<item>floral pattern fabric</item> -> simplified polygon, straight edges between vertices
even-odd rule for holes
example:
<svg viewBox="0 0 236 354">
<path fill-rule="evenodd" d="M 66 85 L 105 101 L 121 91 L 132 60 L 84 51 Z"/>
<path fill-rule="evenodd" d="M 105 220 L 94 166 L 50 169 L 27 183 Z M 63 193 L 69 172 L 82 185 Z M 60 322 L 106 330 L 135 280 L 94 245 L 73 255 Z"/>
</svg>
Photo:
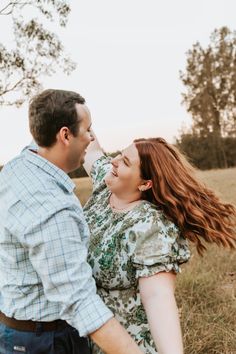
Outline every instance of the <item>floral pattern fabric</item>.
<svg viewBox="0 0 236 354">
<path fill-rule="evenodd" d="M 93 270 L 93 275 L 96 281 L 99 294 L 118 320 L 127 330 L 137 343 L 145 354 L 158 354 L 150 332 L 146 314 L 141 301 L 137 280 L 141 277 L 147 277 L 162 271 L 177 273 L 181 271 L 180 264 L 189 261 L 190 253 L 187 240 L 183 238 L 177 226 L 166 218 L 162 211 L 147 201 L 142 201 L 131 210 L 124 212 L 116 212 L 110 207 L 109 200 L 111 193 L 106 186 L 104 179 L 105 175 L 111 168 L 110 158 L 103 156 L 94 163 L 91 173 L 93 184 L 93 193 L 83 209 L 89 226 L 91 235 L 88 260 Z M 93 343 L 93 354 L 103 354 L 103 352 Z"/>
</svg>

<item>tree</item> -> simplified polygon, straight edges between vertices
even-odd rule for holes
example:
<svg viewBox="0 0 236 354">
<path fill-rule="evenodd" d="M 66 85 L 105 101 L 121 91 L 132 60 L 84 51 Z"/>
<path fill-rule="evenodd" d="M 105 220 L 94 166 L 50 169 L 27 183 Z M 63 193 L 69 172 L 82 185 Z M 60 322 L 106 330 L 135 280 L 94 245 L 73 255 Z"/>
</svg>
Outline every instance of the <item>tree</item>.
<svg viewBox="0 0 236 354">
<path fill-rule="evenodd" d="M 66 0 L 19 0 L 17 1 L 7 1 L 0 9 L 0 15 L 3 19 L 5 15 L 10 19 L 13 27 L 13 44 L 12 48 L 7 47 L 2 43 L 0 43 L 0 105 L 15 105 L 20 107 L 28 97 L 37 92 L 41 87 L 41 77 L 44 75 L 49 76 L 53 74 L 59 66 L 67 75 L 75 68 L 75 64 L 65 55 L 63 46 L 57 35 L 51 31 L 45 26 L 56 20 L 61 27 L 65 27 L 68 19 L 70 8 Z"/>
<path fill-rule="evenodd" d="M 207 137 L 203 137 L 190 133 L 185 133 L 181 135 L 181 138 L 176 140 L 176 145 L 185 155 L 191 164 L 198 168 L 202 170 L 220 168 L 219 163 L 216 157 L 214 150 L 213 138 L 212 133 Z M 236 166 L 236 138 L 230 137 L 221 137 L 221 143 L 225 151 L 226 161 L 227 167 L 232 167 Z"/>
<path fill-rule="evenodd" d="M 222 136 L 236 135 L 236 31 L 231 32 L 227 27 L 222 27 L 212 33 L 210 38 L 211 42 L 205 50 L 198 42 L 194 44 L 192 49 L 187 52 L 187 63 L 186 72 L 180 72 L 182 80 L 188 91 L 182 95 L 188 111 L 192 114 L 194 128 L 198 131 L 200 135 L 206 135 L 210 132 L 217 132 Z"/>
<path fill-rule="evenodd" d="M 207 137 L 211 136 L 212 144 L 214 145 L 215 157 L 217 159 L 219 167 L 227 167 L 225 152 L 222 143 L 222 137 L 236 137 L 236 31 L 231 32 L 226 26 L 216 30 L 211 34 L 210 43 L 205 50 L 198 42 L 194 44 L 192 49 L 187 52 L 187 64 L 186 71 L 179 74 L 187 90 L 183 95 L 183 102 L 192 116 L 193 122 L 192 127 L 194 134 L 203 137 Z"/>
</svg>

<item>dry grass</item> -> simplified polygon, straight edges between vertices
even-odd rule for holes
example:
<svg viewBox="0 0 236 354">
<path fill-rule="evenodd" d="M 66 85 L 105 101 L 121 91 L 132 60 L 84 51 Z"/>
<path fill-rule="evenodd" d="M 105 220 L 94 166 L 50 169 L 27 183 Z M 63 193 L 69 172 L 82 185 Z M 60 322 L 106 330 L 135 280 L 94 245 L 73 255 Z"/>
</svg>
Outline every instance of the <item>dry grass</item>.
<svg viewBox="0 0 236 354">
<path fill-rule="evenodd" d="M 236 354 L 236 295 L 236 257 L 235 252 L 219 249 L 213 245 L 208 251 L 203 259 L 198 256 L 194 249 L 191 261 L 183 267 L 182 275 L 178 277 L 177 284 L 176 296 L 181 315 L 181 320 L 184 336 L 185 352 L 191 354 Z"/>
<path fill-rule="evenodd" d="M 88 199 L 92 192 L 92 184 L 91 179 L 87 177 L 83 178 L 77 178 L 73 179 L 76 185 L 75 193 L 79 199 L 82 205 L 84 205 Z"/>
<path fill-rule="evenodd" d="M 192 247 L 192 257 L 190 261 L 182 267 L 182 273 L 177 279 L 176 297 L 181 317 L 181 321 L 183 332 L 185 351 L 186 354 L 236 354 L 236 252 L 212 246 L 208 246 L 208 250 L 202 259 Z M 215 191 L 224 201 L 232 203 L 236 205 L 236 168 L 222 170 L 199 171 L 198 176 L 204 183 Z M 91 180 L 84 178 L 75 181 L 77 186 L 76 192 L 83 205 L 91 192 Z"/>
<path fill-rule="evenodd" d="M 196 250 L 192 248 L 193 255 L 190 261 L 183 267 L 182 275 L 178 277 L 176 295 L 181 314 L 181 320 L 184 336 L 185 352 L 189 354 L 236 354 L 236 252 L 209 245 L 207 252 L 203 258 L 197 255 Z M 206 185 L 213 189 L 222 200 L 232 203 L 236 206 L 236 168 L 222 170 L 199 171 L 198 176 Z"/>
<path fill-rule="evenodd" d="M 227 169 L 223 169 L 221 170 L 219 169 L 207 171 L 198 171 L 197 174 L 202 181 L 208 186 L 214 190 L 221 198 L 223 200 L 227 202 L 233 203 L 236 207 L 236 168 L 231 168 Z"/>
</svg>

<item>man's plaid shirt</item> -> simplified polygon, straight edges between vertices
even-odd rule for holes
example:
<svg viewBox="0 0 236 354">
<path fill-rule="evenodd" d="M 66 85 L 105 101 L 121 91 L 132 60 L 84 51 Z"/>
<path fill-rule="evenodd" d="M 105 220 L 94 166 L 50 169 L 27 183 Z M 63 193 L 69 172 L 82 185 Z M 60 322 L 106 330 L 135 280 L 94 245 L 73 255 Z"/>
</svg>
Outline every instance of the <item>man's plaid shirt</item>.
<svg viewBox="0 0 236 354">
<path fill-rule="evenodd" d="M 97 329 L 113 316 L 111 312 L 96 293 L 96 288 L 91 269 L 87 262 L 87 248 L 89 237 L 89 230 L 84 218 L 81 205 L 73 192 L 75 186 L 66 173 L 48 161 L 29 149 L 25 149 L 20 155 L 6 164 L 0 174 L 0 310 L 8 316 L 23 320 L 46 321 L 52 321 L 56 319 L 63 319 L 78 330 L 82 337 Z"/>
</svg>

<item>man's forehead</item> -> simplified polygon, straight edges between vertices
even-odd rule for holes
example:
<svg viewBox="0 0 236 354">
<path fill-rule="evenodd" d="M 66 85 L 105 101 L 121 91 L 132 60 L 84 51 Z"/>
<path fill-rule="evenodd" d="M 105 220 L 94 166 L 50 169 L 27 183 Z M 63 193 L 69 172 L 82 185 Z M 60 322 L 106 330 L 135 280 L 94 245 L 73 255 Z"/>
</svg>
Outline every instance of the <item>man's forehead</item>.
<svg viewBox="0 0 236 354">
<path fill-rule="evenodd" d="M 74 105 L 76 106 L 76 110 L 81 113 L 84 113 L 90 115 L 90 112 L 87 106 L 88 105 L 77 103 Z"/>
<path fill-rule="evenodd" d="M 91 117 L 90 112 L 87 106 L 83 104 L 80 104 L 76 103 L 76 109 L 80 120 L 84 121 L 89 122 L 90 125 L 91 122 Z"/>
</svg>

